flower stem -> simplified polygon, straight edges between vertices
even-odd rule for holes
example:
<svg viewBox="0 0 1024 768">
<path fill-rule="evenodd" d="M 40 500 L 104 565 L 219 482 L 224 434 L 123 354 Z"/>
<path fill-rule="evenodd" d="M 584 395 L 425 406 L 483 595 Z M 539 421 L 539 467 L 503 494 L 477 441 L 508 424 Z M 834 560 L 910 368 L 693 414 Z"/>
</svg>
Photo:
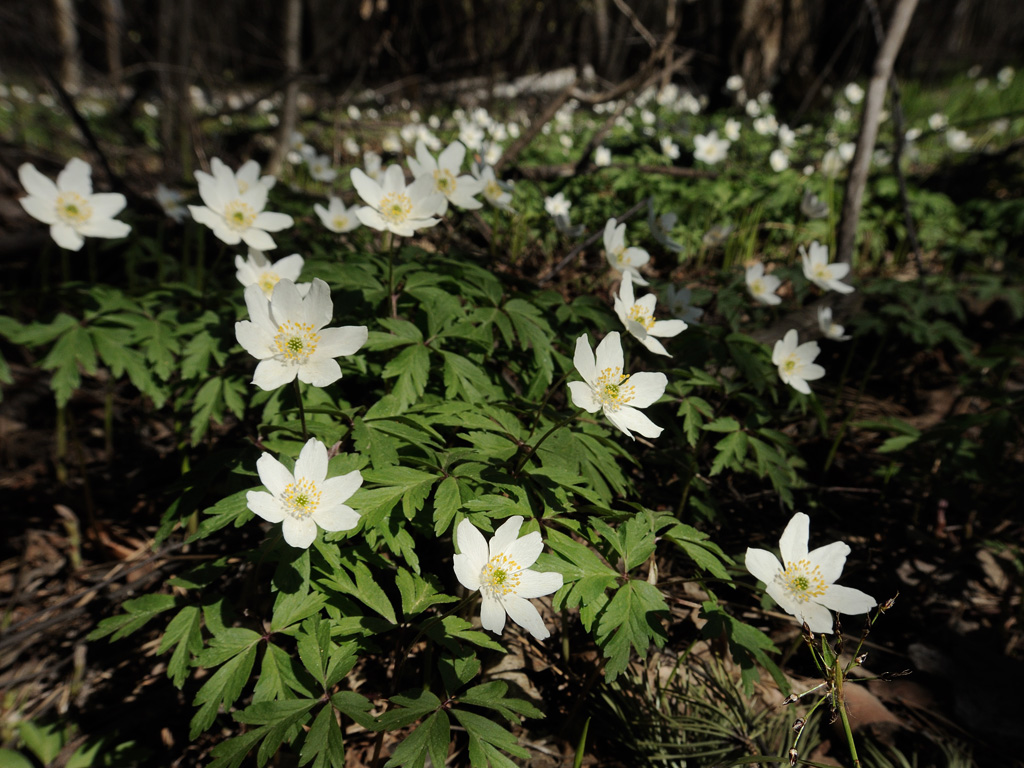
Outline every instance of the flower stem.
<svg viewBox="0 0 1024 768">
<path fill-rule="evenodd" d="M 308 434 L 300 386 L 298 378 L 293 379 L 294 390 L 299 412 L 302 432 L 304 442 L 309 440 Z"/>
<path fill-rule="evenodd" d="M 391 306 L 391 314 L 392 318 L 397 318 L 397 299 L 394 288 L 394 269 L 393 265 L 394 247 L 394 233 L 389 231 L 388 234 L 388 300 Z"/>
<path fill-rule="evenodd" d="M 541 445 L 548 437 L 561 428 L 567 425 L 578 418 L 578 414 L 574 413 L 565 419 L 552 426 L 548 431 L 544 433 L 538 441 L 532 446 L 525 446 L 522 456 L 513 472 L 513 476 L 517 477 L 531 456 L 535 454 Z"/>
<path fill-rule="evenodd" d="M 844 675 L 840 660 L 837 655 L 833 669 L 836 705 L 839 711 L 844 731 L 846 736 L 851 758 L 855 768 L 860 768 L 860 763 L 847 713 L 844 693 L 843 689 Z"/>
<path fill-rule="evenodd" d="M 530 426 L 530 435 L 532 436 L 540 419 L 544 409 L 554 392 L 561 389 L 561 386 L 565 381 L 570 373 L 566 370 L 561 377 L 548 388 L 541 402 L 536 411 L 532 422 Z"/>
</svg>

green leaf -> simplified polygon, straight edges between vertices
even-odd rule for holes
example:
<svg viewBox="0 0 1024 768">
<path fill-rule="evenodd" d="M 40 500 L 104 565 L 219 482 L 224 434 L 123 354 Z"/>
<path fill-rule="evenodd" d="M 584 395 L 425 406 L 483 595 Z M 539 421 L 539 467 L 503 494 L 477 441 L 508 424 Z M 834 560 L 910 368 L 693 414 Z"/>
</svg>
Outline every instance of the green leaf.
<svg viewBox="0 0 1024 768">
<path fill-rule="evenodd" d="M 378 484 L 383 487 L 365 490 L 361 489 L 358 497 L 353 497 L 353 506 L 364 514 L 367 507 L 387 513 L 401 499 L 403 512 L 407 520 L 412 520 L 416 512 L 421 509 L 429 494 L 431 488 L 440 478 L 435 474 L 405 466 L 393 466 L 363 471 L 364 480 Z"/>
<path fill-rule="evenodd" d="M 407 347 L 385 366 L 381 375 L 384 379 L 397 378 L 392 393 L 405 407 L 414 404 L 422 397 L 426 388 L 430 366 L 429 351 L 427 347 L 420 344 L 415 344 Z"/>
<path fill-rule="evenodd" d="M 381 729 L 389 731 L 405 727 L 420 719 L 426 715 L 441 709 L 441 702 L 435 694 L 422 689 L 414 689 L 391 697 L 391 702 L 400 708 L 396 709 L 393 708 L 382 714 L 378 719 Z"/>
<path fill-rule="evenodd" d="M 66 740 L 63 725 L 57 722 L 41 725 L 29 720 L 23 720 L 18 725 L 18 732 L 25 745 L 44 765 L 48 765 L 54 761 L 63 748 Z"/>
<path fill-rule="evenodd" d="M 455 709 L 451 712 L 466 730 L 470 737 L 470 761 L 473 766 L 487 766 L 493 764 L 505 765 L 505 762 L 496 762 L 494 757 L 504 758 L 495 750 L 502 750 L 522 759 L 529 759 L 530 753 L 518 744 L 515 737 L 507 730 L 488 718 L 460 709 Z M 494 748 L 488 750 L 487 746 Z"/>
<path fill-rule="evenodd" d="M 293 658 L 281 647 L 268 642 L 265 647 L 259 675 L 253 691 L 253 703 L 293 698 L 293 692 L 306 695 L 311 697 L 317 695 L 318 691 L 308 689 L 300 682 L 295 673 Z"/>
<path fill-rule="evenodd" d="M 176 687 L 180 689 L 189 673 L 192 657 L 198 654 L 203 648 L 201 628 L 201 612 L 198 606 L 190 605 L 185 607 L 169 622 L 157 652 L 164 653 L 173 646 L 174 650 L 168 665 L 167 673 Z"/>
<path fill-rule="evenodd" d="M 618 584 L 618 573 L 607 565 L 598 555 L 585 545 L 556 530 L 548 528 L 546 542 L 551 550 L 561 556 L 570 567 L 554 569 L 562 573 L 566 583 L 556 595 L 556 604 L 560 595 L 565 608 L 580 607 L 580 616 L 585 628 L 590 631 L 596 618 L 608 602 L 606 591 Z M 554 565 L 551 560 L 543 560 L 546 567 Z"/>
<path fill-rule="evenodd" d="M 198 691 L 193 703 L 200 708 L 191 719 L 190 739 L 194 741 L 202 733 L 211 727 L 222 705 L 226 710 L 238 699 L 244 686 L 249 680 L 256 655 L 257 647 L 255 640 L 225 662 Z M 200 666 L 209 666 L 201 654 L 199 661 Z M 258 641 L 260 636 L 252 633 Z"/>
<path fill-rule="evenodd" d="M 120 639 L 136 631 L 157 615 L 168 610 L 176 605 L 176 599 L 173 595 L 157 594 L 151 594 L 125 601 L 122 607 L 126 613 L 104 619 L 99 624 L 86 638 L 91 641 L 112 635 L 111 642 Z"/>
<path fill-rule="evenodd" d="M 777 653 L 777 649 L 767 635 L 753 627 L 738 621 L 724 611 L 716 601 L 710 600 L 703 603 L 701 616 L 708 620 L 701 630 L 703 637 L 714 639 L 723 636 L 728 639 L 733 658 L 741 668 L 741 677 L 745 691 L 748 696 L 753 694 L 753 684 L 759 679 L 757 665 L 767 669 L 783 693 L 789 695 L 790 686 L 783 673 L 767 654 L 767 652 Z"/>
<path fill-rule="evenodd" d="M 79 367 L 91 375 L 96 373 L 98 361 L 92 337 L 88 330 L 76 323 L 62 334 L 49 352 L 38 364 L 43 369 L 53 371 L 51 384 L 58 406 L 66 405 L 74 391 L 81 383 Z"/>
<path fill-rule="evenodd" d="M 646 657 L 651 642 L 660 648 L 667 638 L 661 620 L 668 615 L 668 608 L 660 591 L 646 581 L 632 580 L 619 588 L 601 616 L 597 629 L 596 638 L 607 660 L 604 674 L 607 680 L 612 680 L 628 667 L 632 648 L 642 659 Z"/>
<path fill-rule="evenodd" d="M 323 706 L 317 715 L 304 741 L 299 758 L 299 766 L 304 765 L 315 760 L 314 766 L 329 766 L 333 768 L 342 768 L 345 764 L 344 738 L 332 706 Z"/>
<path fill-rule="evenodd" d="M 469 402 L 476 402 L 495 398 L 500 396 L 500 390 L 494 386 L 482 368 L 466 357 L 449 351 L 442 351 L 444 380 L 446 388 L 446 397 L 450 399 L 463 399 Z"/>
<path fill-rule="evenodd" d="M 734 432 L 742 428 L 737 420 L 727 416 L 718 418 L 704 425 L 703 429 L 706 431 L 719 432 Z"/>
<path fill-rule="evenodd" d="M 363 695 L 350 691 L 341 691 L 331 696 L 331 702 L 336 709 L 349 717 L 355 722 L 371 731 L 380 730 L 380 726 L 371 713 L 374 704 Z"/>
<path fill-rule="evenodd" d="M 212 533 L 233 523 L 235 527 L 239 527 L 253 518 L 253 514 L 247 507 L 246 495 L 250 489 L 243 489 L 232 494 L 203 511 L 204 517 L 201 521 L 196 531 L 188 537 L 187 543 L 207 537 Z"/>
<path fill-rule="evenodd" d="M 434 534 L 439 537 L 447 531 L 462 504 L 461 494 L 458 479 L 450 476 L 443 479 L 434 492 L 433 506 L 434 514 Z"/>
<path fill-rule="evenodd" d="M 398 567 L 395 580 L 401 595 L 403 617 L 407 620 L 421 613 L 432 605 L 457 601 L 455 596 L 439 594 L 434 586 L 420 576 L 406 569 Z"/>
<path fill-rule="evenodd" d="M 414 768 L 423 768 L 428 754 L 434 766 L 445 766 L 450 740 L 450 721 L 444 711 L 436 711 L 400 743 L 384 768 L 393 768 L 397 766 L 410 766 Z"/>
<path fill-rule="evenodd" d="M 708 572 L 713 576 L 730 583 L 732 579 L 724 564 L 733 562 L 718 546 L 709 540 L 707 535 L 690 526 L 681 523 L 677 523 L 664 533 L 664 537 L 677 545 L 703 570 Z"/>
<path fill-rule="evenodd" d="M 746 455 L 748 444 L 747 434 L 741 431 L 737 431 L 728 434 L 716 443 L 715 447 L 718 452 L 713 461 L 709 474 L 714 477 L 728 467 L 736 471 L 742 471 L 742 462 Z"/>
<path fill-rule="evenodd" d="M 459 703 L 464 704 L 469 704 L 495 710 L 513 724 L 519 723 L 521 717 L 540 718 L 544 716 L 542 711 L 525 699 L 515 698 L 507 698 L 508 684 L 503 681 L 491 681 L 472 687 L 459 697 Z"/>
<path fill-rule="evenodd" d="M 0 767 L 5 768 L 35 768 L 33 762 L 20 753 L 10 749 L 0 748 Z"/>
</svg>

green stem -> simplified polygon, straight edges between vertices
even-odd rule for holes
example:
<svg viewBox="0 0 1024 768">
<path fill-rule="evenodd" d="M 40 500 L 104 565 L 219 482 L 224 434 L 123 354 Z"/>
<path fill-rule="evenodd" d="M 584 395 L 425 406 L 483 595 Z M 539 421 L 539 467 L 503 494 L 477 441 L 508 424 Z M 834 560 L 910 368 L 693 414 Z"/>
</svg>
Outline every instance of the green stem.
<svg viewBox="0 0 1024 768">
<path fill-rule="evenodd" d="M 389 231 L 388 236 L 388 300 L 391 306 L 391 318 L 397 318 L 397 298 L 394 287 L 394 269 L 393 265 L 394 247 L 394 242 L 395 238 L 394 233 Z"/>
<path fill-rule="evenodd" d="M 542 436 L 533 446 L 526 446 L 522 456 L 513 473 L 513 476 L 517 477 L 519 473 L 523 468 L 530 457 L 535 454 L 543 442 L 551 435 L 558 430 L 576 419 L 579 414 L 572 414 L 572 415 L 554 425 L 546 432 Z"/>
<path fill-rule="evenodd" d="M 846 737 L 851 758 L 855 768 L 860 768 L 860 763 L 846 709 L 843 687 L 844 675 L 838 656 L 835 661 L 833 669 L 836 701 Z"/>
<path fill-rule="evenodd" d="M 530 427 L 529 436 L 533 435 L 544 409 L 554 392 L 561 389 L 561 385 L 565 382 L 570 372 L 566 371 L 557 381 L 548 388 L 543 399 L 537 409 Z"/>
<path fill-rule="evenodd" d="M 68 481 L 68 474 L 66 462 L 68 443 L 66 412 L 66 406 L 58 405 L 56 411 L 55 436 L 55 469 L 58 482 L 62 485 L 66 485 Z"/>
<path fill-rule="evenodd" d="M 309 439 L 300 386 L 298 379 L 293 379 L 294 390 L 300 418 L 303 440 L 305 443 Z"/>
</svg>

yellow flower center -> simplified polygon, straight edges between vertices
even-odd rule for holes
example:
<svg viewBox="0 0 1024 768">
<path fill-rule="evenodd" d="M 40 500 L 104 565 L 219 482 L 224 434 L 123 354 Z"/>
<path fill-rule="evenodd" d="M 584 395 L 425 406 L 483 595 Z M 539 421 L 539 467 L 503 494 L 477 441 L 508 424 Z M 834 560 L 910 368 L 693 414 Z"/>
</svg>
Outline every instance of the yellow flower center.
<svg viewBox="0 0 1024 768">
<path fill-rule="evenodd" d="M 818 278 L 824 280 L 830 279 L 830 272 L 827 264 L 818 264 L 814 266 L 813 274 Z"/>
<path fill-rule="evenodd" d="M 655 322 L 653 317 L 641 304 L 634 304 L 630 309 L 628 315 L 630 319 L 639 324 L 649 333 Z"/>
<path fill-rule="evenodd" d="M 57 196 L 56 203 L 57 215 L 63 222 L 72 226 L 83 224 L 91 218 L 93 210 L 86 199 L 77 193 L 73 192 L 64 192 Z"/>
<path fill-rule="evenodd" d="M 776 575 L 775 580 L 786 592 L 790 598 L 802 603 L 806 603 L 812 598 L 822 597 L 828 591 L 828 586 L 821 575 L 819 566 L 812 566 L 806 558 L 799 561 L 788 563 L 786 569 Z"/>
<path fill-rule="evenodd" d="M 486 183 L 484 191 L 485 197 L 491 200 L 497 200 L 502 195 L 503 191 L 496 181 L 491 180 Z"/>
<path fill-rule="evenodd" d="M 320 502 L 321 493 L 313 482 L 303 479 L 289 484 L 284 491 L 283 502 L 288 512 L 293 518 L 301 520 L 314 514 Z"/>
<path fill-rule="evenodd" d="M 335 229 L 340 230 L 345 228 L 349 222 L 348 216 L 338 215 L 333 218 L 332 222 Z"/>
<path fill-rule="evenodd" d="M 274 272 L 268 270 L 263 272 L 260 276 L 257 282 L 264 293 L 269 297 L 272 293 L 274 288 L 280 279 L 279 275 Z"/>
<path fill-rule="evenodd" d="M 494 557 L 485 565 L 481 574 L 481 592 L 492 597 L 502 597 L 517 592 L 521 579 L 520 575 L 521 569 L 516 562 L 503 553 Z"/>
<path fill-rule="evenodd" d="M 602 370 L 599 376 L 595 393 L 604 410 L 615 412 L 621 407 L 630 403 L 635 395 L 635 387 L 626 383 L 630 375 L 623 375 L 621 368 L 617 367 L 612 367 Z"/>
<path fill-rule="evenodd" d="M 447 196 L 455 192 L 456 186 L 456 179 L 449 169 L 440 168 L 433 172 L 436 186 L 438 190 Z"/>
<path fill-rule="evenodd" d="M 766 293 L 764 285 L 761 279 L 755 279 L 750 283 L 751 291 L 756 295 L 762 295 Z"/>
<path fill-rule="evenodd" d="M 794 372 L 798 365 L 798 361 L 795 356 L 791 356 L 786 358 L 782 364 L 782 368 L 785 372 L 790 373 Z"/>
<path fill-rule="evenodd" d="M 311 324 L 290 321 L 280 324 L 274 340 L 279 354 L 287 362 L 295 364 L 304 364 L 315 351 L 321 339 Z"/>
<path fill-rule="evenodd" d="M 389 193 L 382 198 L 380 204 L 380 212 L 383 218 L 390 223 L 395 224 L 400 224 L 405 222 L 409 216 L 413 207 L 411 201 L 407 195 L 403 193 Z"/>
<path fill-rule="evenodd" d="M 237 183 L 240 194 L 244 194 L 248 190 L 249 186 L 248 182 L 238 178 Z"/>
<path fill-rule="evenodd" d="M 242 231 L 249 228 L 253 223 L 257 217 L 257 213 L 250 205 L 239 200 L 234 200 L 227 204 L 224 209 L 224 217 L 230 227 L 237 231 Z"/>
<path fill-rule="evenodd" d="M 618 246 L 612 250 L 612 254 L 615 258 L 618 264 L 622 264 L 624 262 L 625 246 Z"/>
</svg>

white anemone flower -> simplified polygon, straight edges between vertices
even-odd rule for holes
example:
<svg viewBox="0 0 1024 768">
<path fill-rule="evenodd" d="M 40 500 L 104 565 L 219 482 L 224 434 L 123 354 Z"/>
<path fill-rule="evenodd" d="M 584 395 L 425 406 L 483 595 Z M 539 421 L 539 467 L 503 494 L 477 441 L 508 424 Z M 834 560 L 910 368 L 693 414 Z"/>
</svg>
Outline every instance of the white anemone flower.
<svg viewBox="0 0 1024 768">
<path fill-rule="evenodd" d="M 347 233 L 359 227 L 361 222 L 358 217 L 359 206 L 354 205 L 348 209 L 339 197 L 330 196 L 327 209 L 318 203 L 314 204 L 314 210 L 326 228 L 335 233 Z"/>
<path fill-rule="evenodd" d="M 448 204 L 446 198 L 436 190 L 434 179 L 430 176 L 422 176 L 407 186 L 401 166 L 392 165 L 382 175 L 380 184 L 358 168 L 351 170 L 351 178 L 356 190 L 368 205 L 359 209 L 356 215 L 363 224 L 379 231 L 388 230 L 396 235 L 408 237 L 413 235 L 416 230 L 435 226 L 440 220 L 437 216 L 442 205 Z"/>
<path fill-rule="evenodd" d="M 688 325 L 697 324 L 704 313 L 703 309 L 692 305 L 692 291 L 684 287 L 677 288 L 673 285 L 667 285 L 665 293 L 665 303 L 672 315 Z"/>
<path fill-rule="evenodd" d="M 566 199 L 563 192 L 559 192 L 553 196 L 546 197 L 544 204 L 546 212 L 553 217 L 561 215 L 568 216 L 572 206 L 572 202 Z"/>
<path fill-rule="evenodd" d="M 830 634 L 833 630 L 833 618 L 830 611 L 853 615 L 868 613 L 877 603 L 873 597 L 859 590 L 835 584 L 842 572 L 850 547 L 840 540 L 808 552 L 809 518 L 805 513 L 795 513 L 780 538 L 781 562 L 770 551 L 748 547 L 745 557 L 746 568 L 753 576 L 766 584 L 766 591 L 785 611 L 807 625 L 812 632 Z"/>
<path fill-rule="evenodd" d="M 471 166 L 471 173 L 483 184 L 482 193 L 485 200 L 491 205 L 508 213 L 515 213 L 510 204 L 513 198 L 511 184 L 497 179 L 494 169 L 490 164 L 479 165 L 474 162 Z"/>
<path fill-rule="evenodd" d="M 772 355 L 772 363 L 778 367 L 778 372 L 782 381 L 803 394 L 811 394 L 807 381 L 820 379 L 826 374 L 823 367 L 812 362 L 820 352 L 819 344 L 813 341 L 798 345 L 798 332 L 794 329 L 790 329 L 783 338 L 775 343 Z"/>
<path fill-rule="evenodd" d="M 634 295 L 632 275 L 627 271 L 623 275 L 619 293 L 614 299 L 614 308 L 616 313 L 628 332 L 650 351 L 665 356 L 671 356 L 662 344 L 654 337 L 671 338 L 687 329 L 687 324 L 680 319 L 662 320 L 654 320 L 654 312 L 657 299 L 655 294 L 650 293 L 636 300 Z"/>
<path fill-rule="evenodd" d="M 251 490 L 246 493 L 247 507 L 258 516 L 270 523 L 282 523 L 283 538 L 290 546 L 305 549 L 316 539 L 318 527 L 330 532 L 350 530 L 359 524 L 360 514 L 344 503 L 361 487 L 363 479 L 358 469 L 338 477 L 328 478 L 328 452 L 326 446 L 315 438 L 310 438 L 303 447 L 292 471 L 268 453 L 263 453 L 257 463 L 258 474 L 267 491 Z"/>
<path fill-rule="evenodd" d="M 713 130 L 706 135 L 695 135 L 694 140 L 694 158 L 710 165 L 716 164 L 725 158 L 731 143 L 728 139 L 719 139 L 717 131 Z"/>
<path fill-rule="evenodd" d="M 664 136 L 659 139 L 660 148 L 662 153 L 671 160 L 675 160 L 679 158 L 680 154 L 679 146 L 668 136 Z"/>
<path fill-rule="evenodd" d="M 243 286 L 258 285 L 269 300 L 272 295 L 275 287 L 280 280 L 286 279 L 296 283 L 304 265 L 304 258 L 298 254 L 292 254 L 272 263 L 261 251 L 250 248 L 246 260 L 239 255 L 235 255 L 236 277 Z M 301 296 L 306 296 L 312 284 L 304 283 L 295 285 Z"/>
<path fill-rule="evenodd" d="M 835 341 L 846 341 L 852 338 L 850 335 L 845 335 L 845 327 L 833 321 L 833 317 L 832 308 L 827 306 L 820 306 L 817 312 L 819 328 L 825 337 Z"/>
<path fill-rule="evenodd" d="M 625 240 L 625 223 L 616 225 L 616 219 L 610 218 L 606 223 L 604 230 L 604 245 L 608 262 L 612 268 L 618 271 L 631 273 L 635 283 L 645 286 L 649 284 L 641 275 L 638 269 L 650 261 L 650 256 L 645 249 L 637 247 L 626 247 Z"/>
<path fill-rule="evenodd" d="M 270 186 L 259 178 L 259 165 L 252 161 L 244 164 L 237 174 L 215 157 L 211 163 L 212 174 L 196 171 L 199 193 L 204 205 L 200 206 L 192 205 L 188 206 L 194 220 L 209 227 L 219 239 L 232 246 L 241 242 L 260 251 L 272 250 L 277 245 L 268 232 L 276 232 L 292 226 L 294 222 L 290 215 L 264 211 Z"/>
<path fill-rule="evenodd" d="M 303 298 L 293 282 L 287 279 L 278 280 L 269 302 L 258 284 L 247 286 L 244 295 L 250 318 L 235 324 L 236 338 L 241 346 L 260 361 L 255 370 L 252 383 L 267 391 L 273 390 L 296 379 L 317 387 L 325 387 L 341 378 L 342 372 L 335 358 L 354 354 L 368 339 L 368 329 L 364 326 L 349 326 L 337 328 L 324 328 L 332 320 L 333 304 L 327 283 L 315 277 L 308 294 Z"/>
<path fill-rule="evenodd" d="M 611 165 L 612 159 L 612 154 L 610 149 L 600 144 L 594 151 L 593 163 L 598 167 L 607 167 Z"/>
<path fill-rule="evenodd" d="M 769 163 L 772 169 L 777 173 L 788 169 L 789 165 L 789 159 L 784 149 L 778 148 L 770 152 Z"/>
<path fill-rule="evenodd" d="M 530 569 L 540 555 L 543 545 L 540 531 L 535 531 L 519 538 L 519 533 L 524 517 L 516 515 L 507 519 L 495 532 L 489 543 L 480 532 L 468 519 L 464 519 L 457 528 L 457 542 L 460 552 L 453 557 L 454 571 L 460 583 L 466 588 L 481 593 L 481 624 L 485 629 L 500 635 L 504 628 L 506 615 L 529 632 L 537 640 L 545 640 L 550 634 L 537 609 L 529 600 L 551 594 L 563 586 L 563 575 L 556 572 L 540 572 Z"/>
<path fill-rule="evenodd" d="M 327 183 L 333 182 L 337 176 L 337 172 L 332 166 L 331 158 L 325 154 L 321 155 L 315 153 L 307 159 L 307 166 L 311 177 L 315 180 Z"/>
<path fill-rule="evenodd" d="M 365 151 L 363 154 L 363 164 L 366 175 L 375 180 L 380 180 L 382 172 L 382 158 L 380 154 L 372 151 Z"/>
<path fill-rule="evenodd" d="M 731 142 L 735 142 L 740 139 L 741 123 L 732 117 L 726 120 L 723 131 L 726 138 Z"/>
<path fill-rule="evenodd" d="M 849 83 L 844 90 L 844 94 L 849 103 L 855 105 L 860 104 L 865 95 L 863 88 L 856 83 Z"/>
<path fill-rule="evenodd" d="M 824 153 L 821 163 L 821 171 L 828 177 L 834 178 L 840 174 L 845 167 L 846 163 L 836 148 L 830 148 Z"/>
<path fill-rule="evenodd" d="M 18 200 L 29 215 L 50 227 L 51 236 L 58 246 L 67 250 L 78 251 L 83 247 L 85 237 L 118 238 L 127 236 L 131 230 L 130 225 L 112 218 L 124 209 L 127 203 L 125 196 L 119 193 L 92 193 L 91 165 L 78 158 L 72 158 L 59 174 L 55 183 L 40 172 L 30 163 L 24 163 L 18 168 L 19 178 L 28 195 Z"/>
<path fill-rule="evenodd" d="M 657 438 L 663 430 L 638 409 L 646 408 L 662 396 L 667 385 L 667 377 L 662 372 L 641 372 L 630 375 L 623 372 L 624 360 L 619 332 L 611 332 L 598 344 L 595 356 L 586 333 L 577 339 L 573 363 L 584 381 L 568 383 L 573 404 L 591 413 L 601 410 L 613 425 L 634 440 L 631 430 L 649 438 Z"/>
<path fill-rule="evenodd" d="M 850 268 L 849 264 L 841 263 L 829 263 L 828 247 L 813 240 L 809 252 L 801 245 L 800 250 L 804 274 L 807 279 L 825 291 L 832 290 L 845 294 L 851 293 L 856 289 L 852 286 L 840 281 L 849 273 Z"/>
<path fill-rule="evenodd" d="M 157 186 L 154 192 L 154 197 L 163 210 L 164 214 L 176 222 L 181 223 L 189 214 L 187 208 L 182 204 L 183 196 L 181 192 L 171 189 L 160 183 Z"/>
<path fill-rule="evenodd" d="M 760 262 L 755 262 L 746 268 L 745 279 L 748 291 L 753 298 L 761 304 L 770 305 L 778 305 L 783 300 L 776 293 L 782 281 L 773 275 L 766 275 L 764 265 Z"/>
<path fill-rule="evenodd" d="M 478 209 L 482 207 L 482 203 L 474 197 L 483 190 L 483 183 L 469 175 L 459 175 L 466 155 L 466 147 L 458 141 L 453 142 L 435 159 L 421 139 L 416 142 L 416 157 L 407 160 L 410 169 L 417 180 L 425 176 L 431 179 L 437 192 L 444 196 L 444 200 L 438 212 L 439 216 L 446 213 L 449 203 L 464 209 Z"/>
</svg>

